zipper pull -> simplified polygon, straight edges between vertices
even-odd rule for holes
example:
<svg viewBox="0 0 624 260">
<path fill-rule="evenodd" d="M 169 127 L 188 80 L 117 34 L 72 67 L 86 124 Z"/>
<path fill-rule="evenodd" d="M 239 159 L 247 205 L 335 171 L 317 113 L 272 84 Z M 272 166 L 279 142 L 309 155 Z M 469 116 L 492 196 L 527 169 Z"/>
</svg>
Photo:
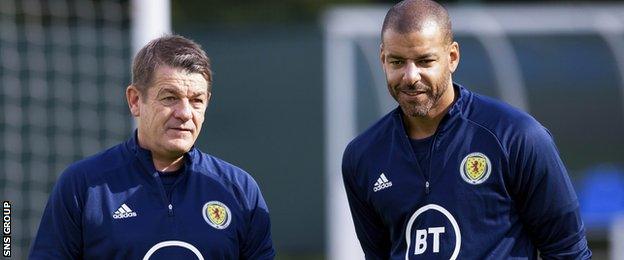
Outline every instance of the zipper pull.
<svg viewBox="0 0 624 260">
<path fill-rule="evenodd" d="M 430 190 L 430 185 L 429 181 L 426 181 L 425 184 L 425 193 L 428 194 L 429 194 Z"/>
<path fill-rule="evenodd" d="M 169 204 L 168 207 L 168 211 L 170 216 L 173 216 L 173 208 L 172 204 Z"/>
</svg>

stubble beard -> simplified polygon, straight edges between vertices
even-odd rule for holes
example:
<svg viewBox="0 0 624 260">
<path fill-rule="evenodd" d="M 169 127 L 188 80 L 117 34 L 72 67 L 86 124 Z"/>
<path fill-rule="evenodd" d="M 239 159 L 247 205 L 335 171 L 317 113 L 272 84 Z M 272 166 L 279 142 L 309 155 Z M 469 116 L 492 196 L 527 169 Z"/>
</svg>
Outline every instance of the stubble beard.
<svg viewBox="0 0 624 260">
<path fill-rule="evenodd" d="M 441 98 L 447 90 L 450 80 L 450 74 L 448 74 L 433 88 L 420 83 L 414 85 L 403 87 L 398 86 L 394 88 L 396 92 L 394 96 L 402 110 L 405 115 L 412 117 L 426 117 L 434 106 L 436 106 Z M 427 97 L 424 102 L 420 102 L 408 101 L 403 99 L 399 100 L 398 96 L 401 90 L 426 90 L 425 94 Z M 436 90 L 434 93 L 434 89 Z"/>
</svg>

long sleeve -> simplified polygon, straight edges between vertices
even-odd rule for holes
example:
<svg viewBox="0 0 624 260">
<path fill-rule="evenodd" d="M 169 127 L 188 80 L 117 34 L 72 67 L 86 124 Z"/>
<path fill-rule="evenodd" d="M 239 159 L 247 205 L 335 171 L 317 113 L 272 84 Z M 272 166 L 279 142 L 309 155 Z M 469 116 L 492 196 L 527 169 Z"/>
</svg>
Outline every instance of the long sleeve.
<svg viewBox="0 0 624 260">
<path fill-rule="evenodd" d="M 379 216 L 375 214 L 375 210 L 371 208 L 363 197 L 364 191 L 359 188 L 354 179 L 356 173 L 353 169 L 353 164 L 350 158 L 351 154 L 349 146 L 343 154 L 342 170 L 342 174 L 347 197 L 357 236 L 367 259 L 389 259 L 390 255 L 390 246 L 391 244 L 389 232 L 384 226 Z"/>
<path fill-rule="evenodd" d="M 523 124 L 513 140 L 510 153 L 510 169 L 513 174 L 511 187 L 518 211 L 531 236 L 532 241 L 537 247 L 543 259 L 591 259 L 591 252 L 587 245 L 584 227 L 579 211 L 579 206 L 577 198 L 565 167 L 560 157 L 554 142 L 549 132 L 536 122 L 528 121 Z"/>
<path fill-rule="evenodd" d="M 29 259 L 78 259 L 82 258 L 82 229 L 81 225 L 82 207 L 80 192 L 81 181 L 78 174 L 71 167 L 63 173 L 55 185 L 45 208 L 39 228 L 31 249 Z"/>
<path fill-rule="evenodd" d="M 241 251 L 241 259 L 272 259 L 275 257 L 275 253 L 272 241 L 270 220 L 268 207 L 255 181 L 250 179 L 247 186 L 247 197 L 250 209 L 249 210 L 249 215 L 248 232 L 246 236 L 246 240 Z"/>
</svg>

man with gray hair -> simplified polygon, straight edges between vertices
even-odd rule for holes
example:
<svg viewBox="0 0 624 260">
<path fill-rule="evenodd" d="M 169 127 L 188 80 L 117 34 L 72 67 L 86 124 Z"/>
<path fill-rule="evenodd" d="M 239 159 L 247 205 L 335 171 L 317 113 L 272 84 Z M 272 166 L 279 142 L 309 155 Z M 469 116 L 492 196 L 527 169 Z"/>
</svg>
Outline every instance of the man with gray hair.
<svg viewBox="0 0 624 260">
<path fill-rule="evenodd" d="M 451 80 L 460 61 L 459 44 L 453 40 L 451 22 L 446 10 L 436 2 L 425 0 L 405 0 L 392 7 L 387 13 L 382 28 L 380 57 L 390 94 L 399 106 L 349 143 L 344 153 L 342 168 L 345 187 L 357 235 L 367 259 L 538 259 L 538 252 L 543 259 L 587 259 L 591 257 L 575 193 L 550 133 L 531 116 L 499 101 L 474 93 Z"/>
<path fill-rule="evenodd" d="M 239 168 L 198 150 L 194 145 L 203 124 L 205 111 L 211 98 L 212 76 L 209 59 L 199 45 L 189 39 L 173 35 L 155 39 L 142 48 L 134 59 L 132 71 L 132 84 L 126 88 L 126 96 L 131 113 L 137 121 L 137 129 L 129 140 L 100 153 L 70 165 L 60 177 L 51 194 L 30 252 L 30 259 L 272 259 L 275 254 L 272 243 L 268 208 L 256 183 L 251 176 Z"/>
</svg>

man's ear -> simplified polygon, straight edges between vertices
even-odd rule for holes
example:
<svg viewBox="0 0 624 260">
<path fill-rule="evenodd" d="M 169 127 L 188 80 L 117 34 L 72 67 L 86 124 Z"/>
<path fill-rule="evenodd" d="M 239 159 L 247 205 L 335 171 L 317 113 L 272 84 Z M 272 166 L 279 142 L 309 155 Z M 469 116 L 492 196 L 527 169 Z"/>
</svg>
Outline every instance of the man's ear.
<svg viewBox="0 0 624 260">
<path fill-rule="evenodd" d="M 459 45 L 457 42 L 453 42 L 449 47 L 450 47 L 449 52 L 449 59 L 450 57 L 449 64 L 449 68 L 452 74 L 455 71 L 459 63 L 460 57 Z"/>
<path fill-rule="evenodd" d="M 126 89 L 126 95 L 127 101 L 131 114 L 135 117 L 139 117 L 140 115 L 139 102 L 141 102 L 140 97 L 141 99 L 141 94 L 138 89 L 134 86 L 133 85 L 129 85 Z"/>
<path fill-rule="evenodd" d="M 382 42 L 380 45 L 380 55 L 379 53 L 380 60 L 384 73 L 386 72 L 385 69 L 386 69 L 384 65 L 385 65 L 385 61 L 384 46 Z"/>
<path fill-rule="evenodd" d="M 379 51 L 380 49 L 379 54 L 380 60 L 382 64 L 383 65 L 385 61 L 383 50 L 383 43 L 381 43 L 380 46 Z"/>
</svg>

